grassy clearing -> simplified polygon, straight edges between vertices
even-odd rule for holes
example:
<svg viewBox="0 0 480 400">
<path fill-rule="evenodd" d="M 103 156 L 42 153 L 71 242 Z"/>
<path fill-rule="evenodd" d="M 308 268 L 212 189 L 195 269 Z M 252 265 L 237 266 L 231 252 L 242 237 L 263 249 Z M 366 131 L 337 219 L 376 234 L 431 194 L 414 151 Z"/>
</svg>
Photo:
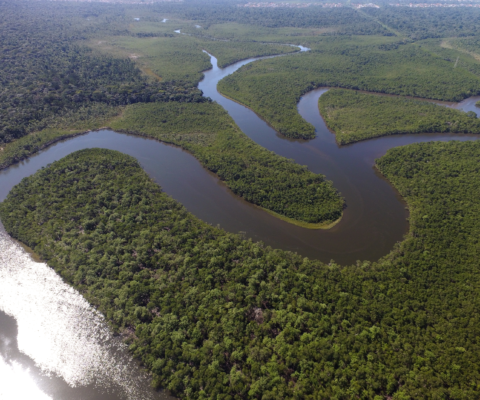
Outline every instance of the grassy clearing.
<svg viewBox="0 0 480 400">
<path fill-rule="evenodd" d="M 210 61 L 208 55 L 203 52 L 196 39 L 188 36 L 180 35 L 176 35 L 173 37 L 141 37 L 121 36 L 89 43 L 90 45 L 100 51 L 124 57 L 128 57 L 135 61 L 140 68 L 145 71 L 150 71 L 164 81 L 169 82 L 175 81 L 182 83 L 197 84 L 202 77 L 202 71 L 206 70 L 211 67 Z"/>
<path fill-rule="evenodd" d="M 176 34 L 172 37 L 139 37 L 123 36 L 92 41 L 87 44 L 98 52 L 121 57 L 127 57 L 133 60 L 144 73 L 155 79 L 170 82 L 188 83 L 194 85 L 203 77 L 202 72 L 211 67 L 209 56 L 201 50 L 205 50 L 217 57 L 220 67 L 224 67 L 237 61 L 252 57 L 291 53 L 299 50 L 294 47 L 276 44 L 269 44 L 245 42 L 224 42 L 183 35 Z"/>
</svg>

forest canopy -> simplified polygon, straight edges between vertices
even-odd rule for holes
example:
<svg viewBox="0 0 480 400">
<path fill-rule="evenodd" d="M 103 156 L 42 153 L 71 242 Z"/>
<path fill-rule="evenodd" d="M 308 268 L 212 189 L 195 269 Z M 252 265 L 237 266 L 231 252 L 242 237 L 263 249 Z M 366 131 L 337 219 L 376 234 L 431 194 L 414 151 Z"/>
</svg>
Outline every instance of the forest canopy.
<svg viewBox="0 0 480 400">
<path fill-rule="evenodd" d="M 238 71 L 219 82 L 218 89 L 224 94 L 250 107 L 268 122 L 279 132 L 288 137 L 309 139 L 315 136 L 314 128 L 300 117 L 297 111 L 297 104 L 303 94 L 318 87 L 335 87 L 448 101 L 460 101 L 467 97 L 480 93 L 480 77 L 463 67 L 454 68 L 455 60 L 438 56 L 415 44 L 388 40 L 381 42 L 371 39 L 339 37 L 316 40 L 311 52 L 264 60 L 243 66 Z"/>
<path fill-rule="evenodd" d="M 480 142 L 413 144 L 391 150 L 376 162 L 376 168 L 397 188 L 410 210 L 410 232 L 382 259 L 341 266 L 333 260 L 327 264 L 241 238 L 198 220 L 153 182 L 135 159 L 114 151 L 93 149 L 76 152 L 21 181 L 0 205 L 0 217 L 10 235 L 29 246 L 104 315 L 112 328 L 126 339 L 131 351 L 151 373 L 153 386 L 166 388 L 179 398 L 228 400 L 313 399 L 471 400 L 480 397 L 479 290 L 480 194 Z M 480 93 L 478 46 L 478 36 L 478 10 L 420 10 L 390 7 L 356 10 L 352 8 L 252 9 L 222 2 L 167 2 L 150 6 L 27 1 L 0 2 L 0 166 L 9 165 L 62 138 L 105 126 L 171 143 L 190 151 L 204 166 L 218 175 L 233 192 L 254 204 L 308 225 L 337 220 L 342 214 L 343 200 L 325 177 L 262 148 L 243 134 L 223 108 L 203 96 L 195 86 L 209 63 L 203 48 L 215 54 L 223 66 L 241 58 L 290 51 L 278 43 L 303 44 L 312 51 L 249 64 L 220 83 L 222 92 L 253 108 L 281 133 L 290 138 L 313 138 L 315 130 L 299 116 L 296 106 L 303 93 L 322 86 L 455 101 Z M 323 106 L 332 127 L 346 132 L 341 140 L 359 140 L 368 136 L 425 129 L 476 130 L 479 122 L 470 116 L 414 100 L 396 99 L 331 89 Z"/>
<path fill-rule="evenodd" d="M 343 89 L 331 89 L 319 97 L 319 110 L 329 129 L 335 132 L 337 142 L 343 145 L 366 139 L 393 134 L 422 133 L 480 133 L 480 121 L 474 111 L 467 113 L 429 102 L 400 97 L 383 96 L 374 94 L 369 94 Z"/>
<path fill-rule="evenodd" d="M 342 267 L 332 262 L 328 265 L 248 241 L 199 221 L 161 191 L 132 158 L 113 151 L 95 149 L 76 152 L 23 180 L 0 206 L 0 215 L 8 232 L 32 248 L 105 315 L 112 325 L 129 339 L 131 350 L 152 373 L 154 384 L 165 387 L 183 399 L 230 398 L 240 399 L 315 398 L 407 399 L 476 398 L 479 392 L 480 364 L 478 301 L 480 282 L 477 265 L 479 194 L 478 159 L 480 155 L 480 143 L 420 143 L 391 150 L 376 164 L 407 200 L 411 213 L 410 235 L 383 260 Z"/>
</svg>

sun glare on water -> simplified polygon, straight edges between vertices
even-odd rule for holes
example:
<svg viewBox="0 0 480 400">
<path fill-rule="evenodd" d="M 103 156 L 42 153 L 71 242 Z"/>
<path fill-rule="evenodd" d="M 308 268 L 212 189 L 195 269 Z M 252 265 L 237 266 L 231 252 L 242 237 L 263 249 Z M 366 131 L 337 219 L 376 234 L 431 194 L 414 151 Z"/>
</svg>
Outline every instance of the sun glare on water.
<svg viewBox="0 0 480 400">
<path fill-rule="evenodd" d="M 0 226 L 0 310 L 16 319 L 18 330 L 17 342 L 19 350 L 31 358 L 44 374 L 60 376 L 71 387 L 94 385 L 107 391 L 113 389 L 123 391 L 125 399 L 152 398 L 151 392 L 146 393 L 149 386 L 147 378 L 125 352 L 126 346 L 113 336 L 100 313 L 93 309 L 80 293 L 68 285 L 46 264 L 34 262 L 28 254 Z M 0 385 L 0 400 L 23 399 L 19 394 L 20 389 L 33 394 L 23 397 L 27 399 L 51 399 L 37 389 L 27 370 L 16 363 L 0 359 L 0 380 L 8 383 Z M 9 391 L 15 389 L 15 395 L 10 396 Z"/>
<path fill-rule="evenodd" d="M 0 400 L 11 400 L 15 399 L 20 400 L 28 400 L 32 399 L 39 400 L 53 400 L 51 397 L 45 394 L 37 387 L 28 370 L 24 369 L 21 365 L 15 362 L 9 363 L 0 357 L 0 379 L 1 383 L 0 388 Z"/>
</svg>

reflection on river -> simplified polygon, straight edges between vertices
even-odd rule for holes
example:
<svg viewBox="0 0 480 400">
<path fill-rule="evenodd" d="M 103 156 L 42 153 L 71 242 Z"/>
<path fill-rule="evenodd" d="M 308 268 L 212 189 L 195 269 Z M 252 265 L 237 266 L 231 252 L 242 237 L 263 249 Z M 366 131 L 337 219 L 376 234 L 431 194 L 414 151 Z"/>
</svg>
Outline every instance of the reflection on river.
<svg viewBox="0 0 480 400">
<path fill-rule="evenodd" d="M 303 96 L 298 106 L 299 113 L 316 128 L 317 137 L 312 141 L 289 140 L 280 136 L 251 110 L 219 95 L 216 89 L 218 81 L 252 60 L 245 60 L 223 69 L 218 69 L 215 57 L 211 57 L 213 67 L 198 86 L 205 94 L 220 103 L 249 137 L 266 148 L 308 166 L 313 172 L 325 174 L 345 198 L 348 206 L 340 223 L 328 231 L 314 231 L 294 226 L 278 219 L 236 196 L 214 175 L 205 170 L 195 158 L 185 151 L 153 140 L 107 131 L 94 132 L 58 143 L 25 161 L 0 172 L 0 202 L 4 199 L 12 187 L 41 168 L 77 150 L 95 147 L 117 150 L 137 158 L 146 172 L 160 184 L 164 191 L 179 201 L 192 213 L 208 223 L 218 225 L 231 232 L 245 232 L 246 236 L 277 248 L 295 251 L 303 255 L 326 261 L 333 259 L 342 264 L 352 263 L 359 259 L 375 260 L 387 254 L 408 230 L 407 210 L 395 190 L 373 169 L 374 161 L 390 148 L 411 143 L 435 140 L 476 140 L 476 135 L 433 134 L 389 136 L 342 147 L 337 146 L 334 135 L 328 131 L 318 111 L 318 97 L 328 89 L 317 89 Z M 119 399 L 167 399 L 166 395 L 149 389 L 149 379 L 130 358 L 120 340 L 110 333 L 102 316 L 89 306 L 80 294 L 66 284 L 45 264 L 32 261 L 28 254 L 4 232 L 0 231 L 0 380 L 0 399 L 108 400 Z M 455 106 L 466 111 L 477 111 L 473 97 Z"/>
<path fill-rule="evenodd" d="M 82 295 L 65 283 L 47 264 L 34 262 L 21 246 L 12 240 L 0 227 L 0 381 L 0 399 L 53 399 L 58 400 L 103 399 L 107 400 L 120 399 L 133 400 L 142 399 L 151 400 L 168 398 L 149 389 L 149 378 L 131 358 L 120 338 L 113 336 L 102 315 L 89 305 Z"/>
</svg>

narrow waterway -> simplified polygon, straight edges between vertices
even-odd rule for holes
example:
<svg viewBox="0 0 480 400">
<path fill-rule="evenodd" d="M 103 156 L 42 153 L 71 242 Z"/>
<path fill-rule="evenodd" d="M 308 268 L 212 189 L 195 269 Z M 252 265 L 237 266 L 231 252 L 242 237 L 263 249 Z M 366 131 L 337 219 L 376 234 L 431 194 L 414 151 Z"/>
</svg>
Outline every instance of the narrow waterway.
<svg viewBox="0 0 480 400">
<path fill-rule="evenodd" d="M 298 105 L 298 111 L 304 119 L 315 126 L 317 137 L 309 141 L 288 139 L 280 135 L 250 109 L 222 96 L 217 90 L 217 82 L 253 60 L 245 60 L 223 69 L 218 68 L 216 58 L 211 56 L 212 69 L 205 72 L 205 77 L 199 85 L 201 90 L 224 107 L 242 130 L 255 142 L 268 149 L 308 167 L 312 172 L 324 174 L 342 194 L 347 204 L 342 220 L 330 230 L 310 230 L 279 222 L 272 222 L 260 216 L 243 216 L 244 221 L 248 221 L 249 227 L 245 229 L 250 237 L 257 238 L 274 247 L 296 251 L 300 254 L 325 261 L 333 259 L 342 264 L 350 264 L 358 260 L 376 260 L 388 253 L 397 241 L 401 241 L 408 229 L 408 213 L 402 200 L 396 191 L 374 168 L 375 159 L 381 157 L 388 149 L 412 143 L 440 140 L 477 140 L 479 135 L 451 134 L 424 134 L 388 136 L 341 147 L 336 144 L 335 137 L 327 128 L 318 110 L 318 98 L 329 89 L 323 88 L 313 90 L 302 97 Z M 470 98 L 461 103 L 450 105 L 463 110 L 480 112 L 475 103 L 480 98 Z M 225 221 L 222 226 L 229 228 Z"/>
<path fill-rule="evenodd" d="M 145 171 L 161 185 L 164 191 L 180 202 L 192 213 L 203 220 L 232 232 L 242 232 L 254 240 L 260 240 L 273 247 L 295 251 L 300 254 L 325 261 L 333 259 L 342 264 L 349 264 L 359 260 L 375 260 L 387 254 L 408 230 L 407 211 L 404 204 L 392 186 L 373 169 L 374 161 L 390 148 L 412 143 L 434 140 L 475 140 L 480 136 L 434 134 L 389 136 L 342 147 L 337 146 L 334 136 L 326 127 L 318 112 L 317 99 L 328 89 L 317 89 L 303 96 L 298 106 L 299 113 L 316 128 L 317 137 L 310 141 L 289 140 L 277 134 L 268 124 L 247 108 L 221 96 L 216 89 L 218 81 L 254 59 L 241 61 L 223 69 L 218 68 L 216 60 L 212 55 L 212 67 L 198 86 L 204 93 L 222 105 L 251 139 L 268 149 L 308 166 L 313 172 L 325 174 L 346 199 L 347 207 L 340 223 L 330 230 L 308 230 L 283 222 L 236 196 L 214 175 L 204 169 L 192 155 L 178 148 L 145 138 L 108 131 L 93 132 L 57 143 L 24 161 L 0 172 L 0 202 L 4 199 L 12 187 L 41 168 L 77 150 L 96 147 L 117 150 L 137 158 Z M 102 316 L 89 306 L 80 294 L 65 284 L 46 264 L 33 262 L 21 247 L 0 228 L 0 399 L 107 400 L 140 399 L 167 399 L 168 395 L 149 389 L 148 376 L 132 361 L 121 341 L 110 333 Z M 454 106 L 465 111 L 479 111 L 475 106 L 475 97 Z"/>
</svg>

